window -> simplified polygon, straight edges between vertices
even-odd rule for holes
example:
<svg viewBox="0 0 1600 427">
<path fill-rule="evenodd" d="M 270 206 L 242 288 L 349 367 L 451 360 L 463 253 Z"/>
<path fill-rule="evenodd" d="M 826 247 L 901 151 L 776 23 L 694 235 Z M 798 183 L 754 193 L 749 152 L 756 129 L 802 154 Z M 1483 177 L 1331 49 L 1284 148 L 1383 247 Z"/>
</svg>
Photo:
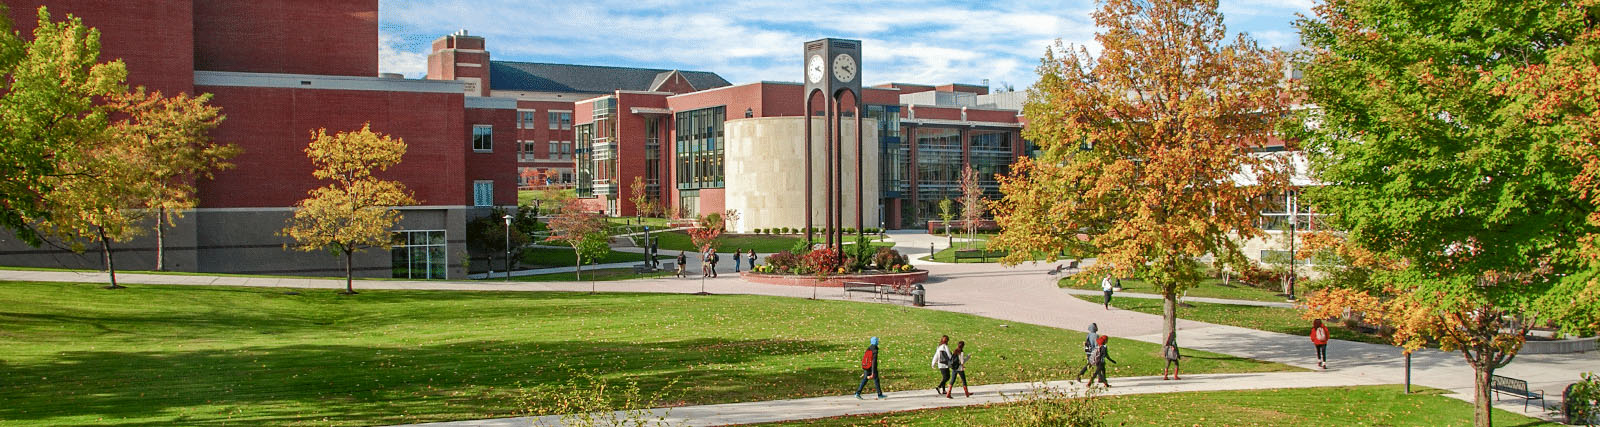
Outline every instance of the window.
<svg viewBox="0 0 1600 427">
<path fill-rule="evenodd" d="M 492 125 L 474 125 L 472 137 L 473 150 L 479 152 L 491 152 L 493 147 L 492 140 Z"/>
<path fill-rule="evenodd" d="M 493 181 L 489 180 L 479 180 L 473 182 L 473 206 L 484 207 L 493 206 Z"/>
<path fill-rule="evenodd" d="M 561 158 L 562 148 L 560 142 L 552 141 L 547 144 L 548 148 L 547 157 L 553 160 Z"/>
<path fill-rule="evenodd" d="M 518 124 L 519 128 L 528 129 L 533 129 L 535 126 L 536 110 L 519 110 L 519 122 Z"/>
<path fill-rule="evenodd" d="M 725 148 L 723 126 L 725 116 L 724 107 L 715 107 L 678 113 L 676 117 L 677 134 L 675 156 L 675 167 L 677 171 L 677 185 L 679 189 L 720 188 L 724 187 L 724 173 L 723 156 Z"/>
<path fill-rule="evenodd" d="M 392 232 L 392 277 L 414 279 L 445 279 L 447 262 L 445 230 L 428 230 Z"/>
<path fill-rule="evenodd" d="M 565 129 L 572 129 L 572 112 L 558 112 L 552 111 L 547 113 L 548 124 L 550 130 Z"/>
<path fill-rule="evenodd" d="M 585 124 L 576 126 L 574 133 L 577 141 L 574 155 L 576 171 L 571 181 L 575 186 L 576 197 L 585 198 L 593 196 L 593 186 L 592 177 L 593 169 L 592 148 L 593 134 L 592 130 L 593 124 Z"/>
</svg>

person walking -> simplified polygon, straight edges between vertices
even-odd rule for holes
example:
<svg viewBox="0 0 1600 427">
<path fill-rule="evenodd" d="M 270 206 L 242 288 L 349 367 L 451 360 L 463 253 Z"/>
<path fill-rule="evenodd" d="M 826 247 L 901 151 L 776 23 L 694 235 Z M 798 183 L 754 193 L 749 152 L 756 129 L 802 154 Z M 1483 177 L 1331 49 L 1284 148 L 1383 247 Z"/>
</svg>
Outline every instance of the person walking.
<svg viewBox="0 0 1600 427">
<path fill-rule="evenodd" d="M 1112 276 L 1108 274 L 1101 280 L 1101 285 L 1104 297 L 1103 302 L 1103 307 L 1107 310 L 1109 310 L 1109 303 L 1112 299 L 1114 283 Z"/>
<path fill-rule="evenodd" d="M 1097 340 L 1099 335 L 1096 323 L 1091 323 L 1088 328 L 1088 332 L 1084 342 L 1082 343 L 1082 347 L 1085 357 L 1085 364 L 1076 375 L 1078 381 L 1082 380 L 1082 375 L 1086 373 L 1093 365 L 1093 352 L 1097 346 Z"/>
<path fill-rule="evenodd" d="M 659 249 L 658 242 L 654 240 L 650 240 L 648 247 L 648 256 L 651 268 L 656 269 L 660 268 L 658 256 L 659 256 Z M 648 233 L 647 238 L 648 240 Z"/>
<path fill-rule="evenodd" d="M 710 278 L 717 278 L 718 276 L 716 268 L 719 261 L 719 254 L 714 250 L 716 249 L 711 249 L 709 255 Z"/>
<path fill-rule="evenodd" d="M 687 260 L 686 255 L 684 251 L 680 251 L 680 254 L 677 256 L 676 261 L 677 268 L 675 277 L 679 278 L 686 278 L 686 268 Z"/>
<path fill-rule="evenodd" d="M 870 337 L 869 344 L 862 357 L 861 366 L 863 373 L 856 394 L 856 399 L 862 399 L 861 393 L 866 385 L 868 380 L 872 380 L 874 386 L 877 392 L 877 399 L 883 399 L 886 397 L 882 391 L 880 378 L 878 357 L 879 349 L 879 341 L 878 337 Z"/>
<path fill-rule="evenodd" d="M 741 270 L 743 251 L 742 249 L 736 249 L 734 252 L 733 260 L 735 271 L 735 273 L 739 273 Z"/>
<path fill-rule="evenodd" d="M 966 398 L 971 396 L 964 371 L 966 366 L 968 355 L 964 350 L 964 341 L 958 341 L 956 348 L 952 354 L 950 366 L 953 375 L 945 394 L 947 398 L 952 398 L 951 394 L 954 386 L 955 378 L 960 377 Z"/>
<path fill-rule="evenodd" d="M 700 254 L 702 263 L 702 278 L 706 278 L 710 277 L 711 270 L 710 266 L 711 258 L 710 256 L 711 252 L 709 247 L 705 247 Z"/>
<path fill-rule="evenodd" d="M 941 375 L 941 381 L 936 388 L 936 394 L 945 394 L 945 390 L 946 383 L 950 381 L 951 371 L 950 373 L 951 354 L 947 344 L 949 339 L 948 335 L 943 335 L 940 340 L 931 361 L 932 367 L 940 371 Z"/>
<path fill-rule="evenodd" d="M 1179 362 L 1181 357 L 1175 338 L 1176 332 L 1168 333 L 1163 350 L 1162 354 L 1166 362 L 1163 372 L 1163 379 L 1167 381 L 1168 369 L 1171 370 L 1172 379 L 1177 380 L 1181 380 L 1178 375 Z"/>
<path fill-rule="evenodd" d="M 1310 334 L 1310 338 L 1315 348 L 1319 368 L 1326 370 L 1326 347 L 1329 340 L 1329 332 L 1321 319 L 1317 319 L 1313 321 L 1313 327 Z"/>
<path fill-rule="evenodd" d="M 1094 361 L 1095 370 L 1087 384 L 1093 384 L 1097 377 L 1105 387 L 1110 387 L 1106 377 L 1106 362 L 1117 363 L 1111 356 L 1107 343 L 1109 339 L 1108 336 L 1100 335 L 1097 340 L 1097 347 L 1092 357 Z"/>
<path fill-rule="evenodd" d="M 749 267 L 751 271 L 755 270 L 757 260 L 757 256 L 756 252 L 751 248 L 748 253 L 748 257 Z"/>
</svg>

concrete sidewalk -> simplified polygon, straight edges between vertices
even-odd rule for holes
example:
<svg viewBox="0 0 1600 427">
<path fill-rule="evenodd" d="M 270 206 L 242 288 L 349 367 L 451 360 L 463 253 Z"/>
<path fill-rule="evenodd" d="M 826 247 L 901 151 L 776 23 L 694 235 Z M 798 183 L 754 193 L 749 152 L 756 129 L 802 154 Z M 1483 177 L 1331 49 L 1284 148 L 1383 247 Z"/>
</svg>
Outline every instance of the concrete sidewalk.
<svg viewBox="0 0 1600 427">
<path fill-rule="evenodd" d="M 1083 393 L 1086 384 L 1063 381 L 1045 383 L 1020 383 L 996 384 L 971 387 L 972 397 L 963 397 L 958 389 L 951 399 L 927 389 L 885 393 L 887 398 L 880 400 L 874 399 L 870 383 L 861 401 L 850 395 L 653 409 L 651 419 L 660 417 L 670 426 L 711 426 L 760 423 L 906 411 L 910 410 L 992 404 L 1016 400 L 1036 387 L 1046 386 L 1074 393 Z M 1365 379 L 1329 374 L 1325 372 L 1297 372 L 1291 373 L 1212 374 L 1189 375 L 1180 381 L 1165 381 L 1158 377 L 1124 377 L 1111 380 L 1112 387 L 1102 389 L 1102 395 L 1125 395 L 1179 392 L 1341 386 L 1375 385 L 1380 383 Z M 417 427 L 494 427 L 562 425 L 559 415 L 446 422 L 407 425 Z M 619 418 L 627 415 L 619 412 Z"/>
<path fill-rule="evenodd" d="M 1267 307 L 1294 308 L 1296 304 L 1285 302 L 1270 302 L 1247 300 L 1229 299 L 1202 297 L 1180 297 L 1179 302 L 1195 302 L 1215 304 L 1237 305 Z M 1159 300 L 1164 298 L 1160 295 L 1128 292 L 1114 292 L 1113 297 L 1113 305 L 1118 298 L 1154 299 Z M 1098 298 L 1103 296 L 1101 291 L 1088 290 L 1069 288 L 1061 288 L 1065 292 L 1072 295 L 1094 296 Z"/>
</svg>

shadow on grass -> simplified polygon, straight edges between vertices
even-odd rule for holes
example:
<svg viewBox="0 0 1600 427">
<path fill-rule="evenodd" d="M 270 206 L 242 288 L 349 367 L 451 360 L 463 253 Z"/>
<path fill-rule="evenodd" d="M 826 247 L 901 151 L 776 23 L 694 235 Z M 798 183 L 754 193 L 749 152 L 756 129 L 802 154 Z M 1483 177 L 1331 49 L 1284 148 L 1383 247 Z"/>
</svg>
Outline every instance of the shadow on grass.
<svg viewBox="0 0 1600 427">
<path fill-rule="evenodd" d="M 683 404 L 739 400 L 752 392 L 809 391 L 856 373 L 848 366 L 764 372 L 750 369 L 721 369 L 721 365 L 743 365 L 770 354 L 817 354 L 841 351 L 841 346 L 798 340 L 693 339 L 667 342 L 631 343 L 592 341 L 521 342 L 484 340 L 423 345 L 403 348 L 336 345 L 301 345 L 186 351 L 75 351 L 58 353 L 47 363 L 25 365 L 0 361 L 0 396 L 7 396 L 8 403 L 0 407 L 0 420 L 76 424 L 124 419 L 132 423 L 174 424 L 272 423 L 317 420 L 368 423 L 379 420 L 405 422 L 404 414 L 433 415 L 440 418 L 510 416 L 519 412 L 518 389 L 538 384 L 558 385 L 584 371 L 623 381 L 638 381 L 641 390 L 660 390 L 673 380 L 679 381 L 670 394 Z"/>
</svg>

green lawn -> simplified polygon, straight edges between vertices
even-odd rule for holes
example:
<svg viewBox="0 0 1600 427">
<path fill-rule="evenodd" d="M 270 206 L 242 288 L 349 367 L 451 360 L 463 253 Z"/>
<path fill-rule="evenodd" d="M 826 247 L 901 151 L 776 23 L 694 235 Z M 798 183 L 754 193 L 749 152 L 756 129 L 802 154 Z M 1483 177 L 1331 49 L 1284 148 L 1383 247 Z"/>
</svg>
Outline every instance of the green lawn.
<svg viewBox="0 0 1600 427">
<path fill-rule="evenodd" d="M 1178 318 L 1210 323 L 1220 324 L 1294 335 L 1309 336 L 1312 323 L 1300 318 L 1300 310 L 1294 308 L 1264 307 L 1190 302 L 1190 307 L 1179 307 Z M 1118 298 L 1113 295 L 1112 307 L 1158 315 L 1162 314 L 1162 299 Z M 1337 322 L 1327 322 L 1331 337 L 1336 339 L 1383 344 L 1389 344 L 1382 337 L 1345 328 Z M 1098 304 L 1104 299 L 1098 295 L 1074 295 L 1078 298 Z"/>
<path fill-rule="evenodd" d="M 518 190 L 518 201 L 519 205 L 532 205 L 533 201 L 539 198 L 541 191 L 537 190 Z M 560 190 L 567 198 L 576 197 L 575 190 L 567 189 L 565 190 Z M 549 209 L 554 204 L 547 200 L 541 203 L 541 209 Z"/>
<path fill-rule="evenodd" d="M 534 293 L 363 290 L 360 295 L 342 296 L 331 290 L 138 285 L 117 292 L 100 289 L 98 284 L 0 282 L 0 421 L 0 425 L 142 424 L 147 425 L 279 424 L 368 425 L 522 416 L 517 401 L 524 386 L 561 383 L 585 371 L 616 381 L 633 380 L 649 392 L 677 379 L 668 399 L 673 404 L 697 404 L 843 394 L 856 384 L 859 356 L 868 336 L 882 336 L 884 386 L 892 391 L 926 387 L 935 375 L 926 365 L 938 333 L 967 341 L 974 357 L 970 373 L 975 384 L 1064 378 L 1080 359 L 1081 333 L 906 306 L 734 295 Z M 1295 370 L 1289 366 L 1194 351 L 1185 373 Z M 1149 375 L 1161 370 L 1154 344 L 1125 341 L 1111 375 Z"/>
<path fill-rule="evenodd" d="M 1475 410 L 1469 403 L 1443 396 L 1444 390 L 1413 387 L 1413 394 L 1404 394 L 1401 385 L 1197 392 L 1111 396 L 1101 398 L 1102 420 L 1107 426 L 1128 425 L 1241 425 L 1264 426 L 1361 425 L 1410 426 L 1472 425 Z M 909 426 L 963 426 L 1016 424 L 1027 417 L 1018 403 L 957 408 L 921 410 L 887 414 L 843 417 L 766 425 L 853 426 L 880 425 Z M 1556 425 L 1543 421 L 1495 408 L 1493 417 L 1494 425 L 1505 426 Z"/>
<path fill-rule="evenodd" d="M 987 245 L 987 240 L 963 242 L 956 242 L 953 247 L 942 249 L 934 253 L 931 259 L 933 261 L 948 263 L 984 263 L 982 262 L 994 263 L 998 262 L 998 257 L 989 257 L 987 260 L 975 258 L 962 259 L 958 261 L 954 258 L 955 252 L 959 250 L 967 250 L 986 249 Z M 1041 255 L 1033 258 L 1036 260 L 1043 260 L 1047 258 Z M 930 257 L 924 256 L 918 259 L 929 262 Z M 980 235 L 980 237 L 993 237 L 989 236 Z"/>
<path fill-rule="evenodd" d="M 530 248 L 524 250 L 520 264 L 524 268 L 555 267 L 570 267 L 575 265 L 576 256 L 573 250 L 569 249 L 547 248 Z M 601 264 L 629 262 L 644 262 L 647 258 L 644 254 L 629 252 L 611 251 L 605 256 L 594 263 Z"/>
<path fill-rule="evenodd" d="M 1220 279 L 1206 278 L 1197 286 L 1188 290 L 1185 296 L 1272 302 L 1285 302 L 1285 297 L 1279 295 L 1278 291 L 1250 286 L 1236 280 L 1225 286 Z M 1064 288 L 1071 288 L 1087 290 L 1100 291 L 1099 278 L 1093 278 L 1085 277 L 1081 283 L 1070 276 L 1059 280 L 1059 285 Z M 1161 293 L 1154 286 L 1140 279 L 1122 279 L 1122 285 L 1125 292 L 1142 293 L 1158 295 Z"/>
<path fill-rule="evenodd" d="M 719 239 L 718 250 L 724 252 L 730 252 L 737 249 L 748 250 L 754 249 L 757 253 L 774 253 L 789 249 L 797 242 L 804 239 L 798 236 L 779 235 L 735 234 L 725 234 Z M 659 239 L 659 248 L 663 251 L 688 251 L 695 252 L 699 249 L 694 247 L 688 234 L 682 231 L 652 234 L 655 238 Z"/>
<path fill-rule="evenodd" d="M 648 273 L 636 273 L 630 268 L 614 268 L 593 270 L 586 267 L 582 273 L 581 281 L 612 281 L 669 276 L 673 274 L 666 270 Z M 564 273 L 557 273 L 523 276 L 513 276 L 510 281 L 534 282 L 579 281 L 578 275 L 574 271 Z M 492 277 L 484 280 L 492 281 L 497 279 Z M 504 280 L 504 276 L 499 276 L 500 280 Z M 663 262 L 663 267 L 667 266 Z"/>
</svg>

